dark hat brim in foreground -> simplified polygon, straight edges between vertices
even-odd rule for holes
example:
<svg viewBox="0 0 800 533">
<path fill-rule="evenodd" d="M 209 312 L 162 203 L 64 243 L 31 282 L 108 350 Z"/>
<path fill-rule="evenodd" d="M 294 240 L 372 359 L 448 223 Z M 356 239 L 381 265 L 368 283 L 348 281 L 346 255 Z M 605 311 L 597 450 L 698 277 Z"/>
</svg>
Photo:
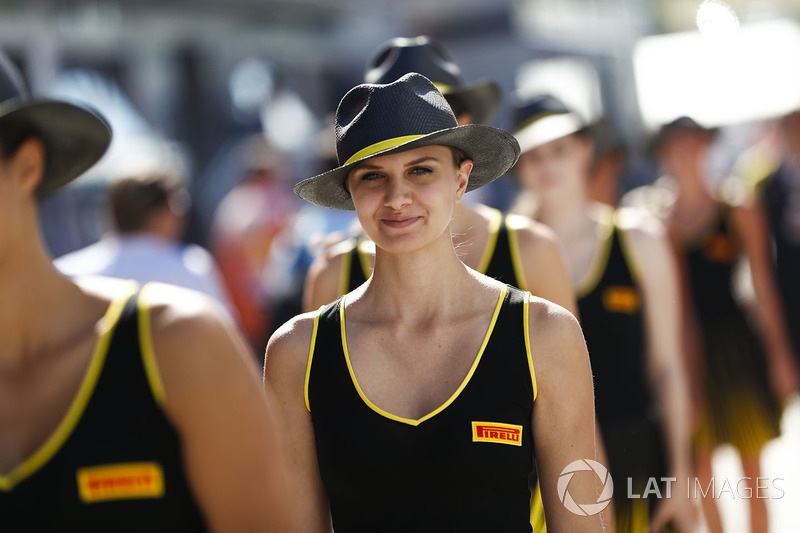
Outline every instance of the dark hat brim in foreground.
<svg viewBox="0 0 800 533">
<path fill-rule="evenodd" d="M 502 99 L 502 90 L 497 82 L 490 80 L 484 80 L 473 84 L 454 87 L 444 86 L 434 83 L 452 105 L 453 100 L 457 101 L 471 114 L 473 124 L 489 124 L 494 120 Z"/>
<path fill-rule="evenodd" d="M 46 168 L 41 182 L 36 191 L 37 198 L 46 197 L 76 178 L 92 167 L 103 155 L 111 142 L 111 130 L 107 123 L 97 114 L 81 105 L 75 104 L 61 100 L 26 98 L 20 98 L 6 101 L 0 107 L 0 128 L 26 126 L 32 128 L 44 143 L 46 152 Z"/>
<path fill-rule="evenodd" d="M 369 158 L 401 152 L 425 146 L 438 145 L 453 147 L 465 153 L 474 163 L 466 191 L 474 190 L 495 180 L 507 172 L 516 162 L 520 154 L 519 146 L 513 135 L 497 128 L 481 124 L 470 124 L 441 130 L 409 140 L 405 138 L 385 141 L 373 151 L 366 149 L 344 164 L 334 169 L 304 180 L 294 186 L 294 192 L 303 199 L 319 206 L 342 210 L 354 210 L 352 198 L 345 188 L 345 182 L 349 173 L 355 166 Z"/>
</svg>

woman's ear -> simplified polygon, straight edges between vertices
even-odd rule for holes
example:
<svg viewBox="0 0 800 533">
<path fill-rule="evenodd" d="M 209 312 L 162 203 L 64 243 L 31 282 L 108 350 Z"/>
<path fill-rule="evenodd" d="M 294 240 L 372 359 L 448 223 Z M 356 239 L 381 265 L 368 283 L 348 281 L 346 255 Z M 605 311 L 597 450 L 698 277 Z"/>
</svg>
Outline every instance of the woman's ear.
<svg viewBox="0 0 800 533">
<path fill-rule="evenodd" d="M 36 189 L 42 180 L 45 168 L 45 148 L 43 143 L 39 138 L 31 137 L 22 143 L 11 158 L 11 164 L 10 168 L 13 176 L 17 180 L 20 187 L 28 194 L 34 195 Z"/>
<path fill-rule="evenodd" d="M 469 182 L 469 177 L 474 164 L 471 159 L 465 159 L 460 164 L 457 174 L 457 186 L 455 199 L 456 203 L 460 203 L 466 191 L 467 186 Z"/>
</svg>

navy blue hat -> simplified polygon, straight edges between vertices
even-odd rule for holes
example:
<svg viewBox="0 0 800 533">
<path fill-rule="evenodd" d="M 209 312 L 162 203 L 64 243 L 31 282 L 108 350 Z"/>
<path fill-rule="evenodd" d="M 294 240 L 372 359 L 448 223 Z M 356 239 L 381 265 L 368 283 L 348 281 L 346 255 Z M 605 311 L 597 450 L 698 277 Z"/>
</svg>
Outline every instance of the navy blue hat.
<svg viewBox="0 0 800 533">
<path fill-rule="evenodd" d="M 419 36 L 412 38 L 394 38 L 382 44 L 368 63 L 364 81 L 371 84 L 386 84 L 396 80 L 410 72 L 417 72 L 431 80 L 445 97 L 457 115 L 464 112 L 471 114 L 473 123 L 488 124 L 493 120 L 499 106 L 502 96 L 501 88 L 495 81 L 485 80 L 469 85 L 464 82 L 460 69 L 445 49 L 437 42 L 426 36 Z"/>
<path fill-rule="evenodd" d="M 549 94 L 542 94 L 531 98 L 523 99 L 516 97 L 511 101 L 514 109 L 514 134 L 524 152 L 552 141 L 579 131 L 586 127 L 580 117 L 571 110 L 559 99 Z"/>
<path fill-rule="evenodd" d="M 17 128 L 29 130 L 43 141 L 46 152 L 45 172 L 35 194 L 40 198 L 45 197 L 83 173 L 96 163 L 105 152 L 110 142 L 111 132 L 106 122 L 97 114 L 82 106 L 58 100 L 31 97 L 18 70 L 4 54 L 0 53 L 0 128 L 7 131 Z"/>
<path fill-rule="evenodd" d="M 294 187 L 295 194 L 308 201 L 324 207 L 346 210 L 354 209 L 352 198 L 344 186 L 351 168 L 371 157 L 405 151 L 424 146 L 435 145 L 449 146 L 461 150 L 474 162 L 467 189 L 472 190 L 484 185 L 501 176 L 513 166 L 519 155 L 519 146 L 511 134 L 490 126 L 478 124 L 459 126 L 446 100 L 429 79 L 417 73 L 410 73 L 389 84 L 363 84 L 351 89 L 342 99 L 337 109 L 335 123 L 337 157 L 340 167 L 302 181 Z"/>
</svg>

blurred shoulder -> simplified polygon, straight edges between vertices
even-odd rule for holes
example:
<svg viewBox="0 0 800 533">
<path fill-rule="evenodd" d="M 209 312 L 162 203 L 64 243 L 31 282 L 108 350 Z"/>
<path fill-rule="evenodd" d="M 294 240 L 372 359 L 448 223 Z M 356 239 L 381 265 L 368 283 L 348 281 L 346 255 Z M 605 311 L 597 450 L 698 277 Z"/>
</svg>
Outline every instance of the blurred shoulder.
<svg viewBox="0 0 800 533">
<path fill-rule="evenodd" d="M 508 214 L 506 218 L 507 227 L 513 230 L 517 235 L 521 247 L 548 247 L 557 245 L 558 239 L 554 231 L 544 224 L 523 215 L 517 214 Z"/>
<path fill-rule="evenodd" d="M 639 207 L 621 207 L 615 211 L 615 221 L 618 228 L 632 235 L 643 238 L 654 237 L 660 238 L 664 236 L 666 230 L 664 222 L 649 210 Z"/>
</svg>

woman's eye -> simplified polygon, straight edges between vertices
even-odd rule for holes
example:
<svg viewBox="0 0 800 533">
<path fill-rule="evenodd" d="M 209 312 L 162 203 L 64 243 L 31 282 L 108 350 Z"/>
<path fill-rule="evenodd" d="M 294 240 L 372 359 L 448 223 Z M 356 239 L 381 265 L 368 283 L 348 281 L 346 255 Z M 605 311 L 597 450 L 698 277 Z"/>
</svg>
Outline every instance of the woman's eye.
<svg viewBox="0 0 800 533">
<path fill-rule="evenodd" d="M 412 175 L 413 174 L 418 175 L 423 175 L 428 174 L 432 172 L 432 169 L 428 167 L 416 167 L 411 170 Z"/>
<path fill-rule="evenodd" d="M 371 173 L 366 173 L 361 175 L 360 180 L 363 181 L 373 181 L 381 177 L 381 175 L 377 173 L 373 172 L 369 172 Z"/>
</svg>

